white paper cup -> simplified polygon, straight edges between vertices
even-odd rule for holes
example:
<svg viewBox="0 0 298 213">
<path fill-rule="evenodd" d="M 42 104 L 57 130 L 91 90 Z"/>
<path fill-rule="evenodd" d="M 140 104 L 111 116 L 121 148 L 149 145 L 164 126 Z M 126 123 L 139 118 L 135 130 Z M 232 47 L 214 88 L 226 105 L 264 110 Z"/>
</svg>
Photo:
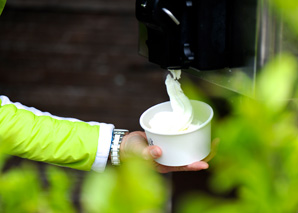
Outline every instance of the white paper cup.
<svg viewBox="0 0 298 213">
<path fill-rule="evenodd" d="M 159 146 L 162 150 L 162 156 L 155 161 L 160 164 L 168 166 L 181 166 L 188 165 L 194 162 L 199 161 L 207 157 L 210 152 L 211 148 L 211 122 L 213 115 L 213 111 L 211 107 L 207 104 L 203 102 L 199 101 L 191 100 L 192 105 L 194 113 L 194 120 L 198 120 L 200 124 L 194 128 L 193 128 L 173 134 L 166 133 L 162 134 L 152 130 L 150 127 L 149 122 L 150 120 L 156 113 L 164 111 L 172 111 L 172 109 L 169 101 L 154 106 L 150 108 L 143 113 L 140 118 L 140 125 L 144 130 L 146 134 L 148 141 L 149 145 L 155 145 Z"/>
</svg>

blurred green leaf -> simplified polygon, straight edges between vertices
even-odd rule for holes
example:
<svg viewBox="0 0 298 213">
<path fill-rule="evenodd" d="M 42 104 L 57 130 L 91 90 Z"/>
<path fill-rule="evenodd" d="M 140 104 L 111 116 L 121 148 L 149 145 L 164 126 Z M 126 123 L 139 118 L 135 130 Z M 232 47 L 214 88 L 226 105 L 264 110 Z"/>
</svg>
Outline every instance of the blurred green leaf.
<svg viewBox="0 0 298 213">
<path fill-rule="evenodd" d="M 151 212 L 153 213 L 164 212 L 165 204 L 167 197 L 166 185 L 163 178 L 151 168 L 151 164 L 142 160 L 135 158 L 133 158 L 124 163 L 118 168 L 107 168 L 105 172 L 101 174 L 93 173 L 89 175 L 85 183 L 83 190 L 82 203 L 87 212 L 97 213 L 104 212 L 114 213 L 121 212 L 133 213 L 138 212 Z"/>
<path fill-rule="evenodd" d="M 67 175 L 68 174 L 61 169 L 62 168 L 52 166 L 48 166 L 50 167 L 47 167 L 47 174 L 49 185 L 47 193 L 47 197 L 46 197 L 48 201 L 49 209 L 53 210 L 53 212 L 69 212 L 67 213 L 75 212 L 75 210 L 70 196 L 71 192 L 71 187 L 74 183 L 70 181 L 71 177 Z"/>
<path fill-rule="evenodd" d="M 45 213 L 64 212 L 76 212 L 70 198 L 70 182 L 65 172 L 58 168 L 50 167 L 49 170 L 49 188 L 45 188 L 41 183 L 40 175 L 36 167 L 32 164 L 26 163 L 19 167 L 10 169 L 0 175 L 0 212 L 20 212 L 24 213 L 41 212 Z"/>
<path fill-rule="evenodd" d="M 6 0 L 0 0 L 0 15 L 1 15 L 5 6 L 6 2 Z"/>
<path fill-rule="evenodd" d="M 298 24 L 297 26 L 298 20 L 298 2 L 295 0 L 270 0 L 271 3 L 273 3 L 273 6 L 276 12 L 281 15 L 283 19 L 291 28 L 296 35 L 298 35 Z"/>
<path fill-rule="evenodd" d="M 43 208 L 42 203 L 42 198 L 40 197 L 41 191 L 41 187 L 39 183 L 38 177 L 39 178 L 35 168 L 29 165 L 25 165 L 20 169 L 13 169 L 8 172 L 2 174 L 0 178 L 0 193 L 1 207 L 0 205 L 1 212 L 37 212 Z"/>
<path fill-rule="evenodd" d="M 297 58 L 289 54 L 283 54 L 278 56 L 267 64 L 258 77 L 259 77 L 256 90 L 259 100 L 265 102 L 268 108 L 274 111 L 278 111 L 284 108 L 284 105 L 287 104 L 287 100 L 292 97 L 294 86 L 295 81 L 296 83 L 297 77 L 296 73 L 297 71 Z"/>
<path fill-rule="evenodd" d="M 198 212 L 219 213 L 217 212 L 226 213 L 237 213 L 242 212 L 243 209 L 246 205 L 241 204 L 236 202 L 236 200 L 232 198 L 228 198 L 224 199 L 214 197 L 210 195 L 205 194 L 196 192 L 197 193 L 191 193 L 183 198 L 181 201 L 180 206 L 179 204 L 177 213 L 191 213 Z"/>
<path fill-rule="evenodd" d="M 180 81 L 181 82 L 181 86 L 183 91 L 188 98 L 192 100 L 199 100 L 204 102 L 207 101 L 206 95 L 196 86 L 195 85 L 187 76 L 183 76 Z"/>
</svg>

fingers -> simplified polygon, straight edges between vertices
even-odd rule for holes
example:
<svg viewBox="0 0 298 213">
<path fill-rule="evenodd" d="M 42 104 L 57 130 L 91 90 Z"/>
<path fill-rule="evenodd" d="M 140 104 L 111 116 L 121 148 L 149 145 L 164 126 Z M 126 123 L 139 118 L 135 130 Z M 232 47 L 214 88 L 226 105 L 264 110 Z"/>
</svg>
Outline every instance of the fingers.
<svg viewBox="0 0 298 213">
<path fill-rule="evenodd" d="M 203 161 L 197 161 L 199 162 L 195 162 L 189 165 L 185 166 L 185 168 L 182 168 L 182 171 L 196 171 L 204 169 L 208 169 L 209 168 L 209 164 L 207 162 Z"/>
<path fill-rule="evenodd" d="M 135 132 L 132 132 L 124 137 L 120 149 L 124 158 L 133 155 L 137 155 L 142 157 L 147 160 L 152 160 L 160 158 L 162 155 L 162 151 L 160 147 L 156 146 L 148 146 L 146 135 L 144 132 L 139 131 Z M 188 171 L 197 171 L 209 168 L 209 164 L 207 162 L 214 157 L 216 148 L 219 142 L 219 139 L 215 139 L 212 144 L 212 151 L 210 155 L 209 155 L 202 161 L 195 162 L 189 165 L 176 167 L 172 167 L 166 166 L 159 164 L 154 161 L 155 166 L 157 171 L 161 173 L 177 172 Z"/>
<path fill-rule="evenodd" d="M 195 162 L 189 165 L 176 167 L 171 167 L 162 165 L 155 162 L 154 163 L 157 171 L 161 173 L 177 172 L 188 171 L 197 171 L 209 168 L 209 164 L 207 162 L 203 161 L 197 161 L 199 162 Z M 160 147 L 156 146 L 149 146 L 144 150 L 143 157 L 148 160 L 152 159 L 156 159 L 162 156 L 162 151 Z"/>
<path fill-rule="evenodd" d="M 158 164 L 157 165 L 157 170 L 161 173 L 177 172 L 190 171 L 199 171 L 204 169 L 208 169 L 209 168 L 209 164 L 207 162 L 203 161 L 197 161 L 199 162 L 195 162 L 189 165 L 176 167 L 171 167 L 165 166 Z"/>
</svg>

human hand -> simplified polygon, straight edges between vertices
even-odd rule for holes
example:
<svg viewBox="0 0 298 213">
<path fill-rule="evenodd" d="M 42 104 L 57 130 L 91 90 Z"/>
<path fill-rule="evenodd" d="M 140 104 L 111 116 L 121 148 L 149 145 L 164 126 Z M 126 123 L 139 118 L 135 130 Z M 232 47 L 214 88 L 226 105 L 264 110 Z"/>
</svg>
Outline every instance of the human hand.
<svg viewBox="0 0 298 213">
<path fill-rule="evenodd" d="M 162 156 L 162 151 L 160 147 L 156 146 L 148 146 L 147 139 L 145 132 L 137 131 L 133 132 L 132 132 L 124 137 L 120 147 L 120 155 L 122 160 L 125 160 L 125 158 L 129 158 L 130 156 L 134 156 L 136 155 L 148 160 L 153 160 L 158 158 Z M 176 167 L 172 167 L 161 165 L 154 161 L 154 165 L 155 165 L 157 171 L 161 173 L 175 172 L 178 171 L 198 171 L 203 169 L 207 169 L 209 166 L 207 162 L 205 161 L 201 161 L 195 162 L 189 165 Z"/>
</svg>

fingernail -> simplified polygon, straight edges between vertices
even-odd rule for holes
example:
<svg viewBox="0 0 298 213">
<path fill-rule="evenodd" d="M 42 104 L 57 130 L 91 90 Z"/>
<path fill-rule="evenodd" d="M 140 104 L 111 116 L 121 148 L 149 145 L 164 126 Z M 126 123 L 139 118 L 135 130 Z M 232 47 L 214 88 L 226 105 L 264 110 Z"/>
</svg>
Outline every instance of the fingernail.
<svg viewBox="0 0 298 213">
<path fill-rule="evenodd" d="M 203 161 L 201 161 L 205 163 L 202 165 L 202 169 L 208 169 L 209 168 L 209 164 Z"/>
<path fill-rule="evenodd" d="M 155 158 L 159 157 L 159 154 L 157 150 L 156 149 L 152 149 L 151 148 L 150 153 L 153 158 Z"/>
</svg>

